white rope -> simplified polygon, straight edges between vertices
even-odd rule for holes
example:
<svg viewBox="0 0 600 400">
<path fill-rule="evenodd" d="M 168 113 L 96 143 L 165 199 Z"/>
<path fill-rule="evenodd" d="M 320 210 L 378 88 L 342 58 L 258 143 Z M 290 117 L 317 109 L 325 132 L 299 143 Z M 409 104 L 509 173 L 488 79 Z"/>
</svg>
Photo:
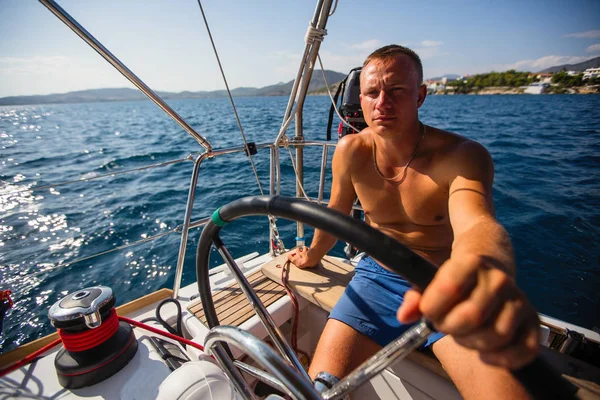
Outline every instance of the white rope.
<svg viewBox="0 0 600 400">
<path fill-rule="evenodd" d="M 338 0 L 336 0 L 332 11 L 330 12 L 329 17 L 331 17 L 335 12 L 337 8 L 338 2 Z"/>
<path fill-rule="evenodd" d="M 327 91 L 332 103 L 333 107 L 335 111 L 342 123 L 348 127 L 349 127 L 357 132 L 360 132 L 360 129 L 357 128 L 348 122 L 344 120 L 336 105 L 330 90 L 329 85 L 327 81 L 324 68 L 321 60 L 320 55 L 317 55 L 318 59 L 322 73 L 326 86 Z"/>
<path fill-rule="evenodd" d="M 288 138 L 284 136 L 284 146 L 288 151 L 290 156 L 291 162 L 293 168 L 296 181 L 303 195 L 306 199 L 310 201 L 309 197 L 306 193 L 304 188 L 301 182 L 300 183 L 299 175 L 296 168 L 296 164 L 295 164 L 293 155 L 289 146 Z"/>
<path fill-rule="evenodd" d="M 293 155 L 289 146 L 289 140 L 286 134 L 284 133 L 287 129 L 297 111 L 298 110 L 294 110 L 283 124 L 280 130 L 279 135 L 281 135 L 284 146 L 289 152 L 292 165 L 294 171 L 295 179 L 304 197 L 308 200 L 311 200 L 306 193 L 304 188 L 300 181 L 298 172 L 295 164 Z M 322 42 L 326 34 L 327 36 L 327 30 L 315 28 L 312 24 L 309 24 L 305 37 L 305 42 L 310 45 L 312 45 L 316 42 Z"/>
<path fill-rule="evenodd" d="M 312 24 L 309 24 L 305 37 L 305 42 L 308 44 L 314 44 L 314 42 L 322 42 L 324 38 L 325 35 L 327 35 L 327 30 L 325 29 L 319 29 L 312 26 Z"/>
</svg>

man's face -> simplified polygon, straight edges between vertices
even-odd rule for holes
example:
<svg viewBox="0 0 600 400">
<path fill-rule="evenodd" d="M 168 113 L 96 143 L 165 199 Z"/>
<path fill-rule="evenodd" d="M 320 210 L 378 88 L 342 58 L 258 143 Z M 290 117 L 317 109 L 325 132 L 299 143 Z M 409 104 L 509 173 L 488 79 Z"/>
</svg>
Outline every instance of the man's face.
<svg viewBox="0 0 600 400">
<path fill-rule="evenodd" d="M 417 69 L 413 60 L 406 55 L 399 55 L 393 60 L 373 60 L 363 68 L 361 74 L 361 92 L 360 99 L 366 123 L 377 133 L 383 135 L 392 134 L 412 125 L 418 119 L 418 109 L 424 101 L 426 94 L 426 89 L 419 81 Z"/>
</svg>

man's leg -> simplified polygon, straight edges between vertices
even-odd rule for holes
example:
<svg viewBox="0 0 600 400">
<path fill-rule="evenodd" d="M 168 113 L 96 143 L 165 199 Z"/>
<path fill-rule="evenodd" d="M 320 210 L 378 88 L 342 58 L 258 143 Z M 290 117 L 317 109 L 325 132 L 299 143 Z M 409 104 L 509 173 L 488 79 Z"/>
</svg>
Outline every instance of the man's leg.
<svg viewBox="0 0 600 400">
<path fill-rule="evenodd" d="M 334 319 L 329 319 L 319 340 L 312 362 L 309 369 L 309 375 L 313 380 L 318 373 L 325 371 L 339 378 L 342 378 L 379 350 L 381 347 L 371 339 L 342 322 Z"/>
<path fill-rule="evenodd" d="M 480 360 L 477 352 L 463 347 L 457 344 L 449 334 L 433 344 L 432 349 L 444 368 L 455 384 L 462 395 L 466 400 L 473 399 L 529 399 L 528 394 L 510 373 L 504 369 L 487 365 Z"/>
</svg>

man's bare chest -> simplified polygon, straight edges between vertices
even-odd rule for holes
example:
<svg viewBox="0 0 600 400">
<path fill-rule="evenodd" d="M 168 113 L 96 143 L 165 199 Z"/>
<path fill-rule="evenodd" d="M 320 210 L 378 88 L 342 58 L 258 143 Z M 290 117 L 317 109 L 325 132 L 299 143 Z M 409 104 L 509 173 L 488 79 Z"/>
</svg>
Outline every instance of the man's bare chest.
<svg viewBox="0 0 600 400">
<path fill-rule="evenodd" d="M 384 180 L 373 170 L 366 168 L 354 176 L 354 187 L 366 215 L 371 221 L 380 226 L 408 225 L 427 226 L 445 225 L 449 224 L 448 209 L 448 190 L 443 183 L 436 181 L 435 176 L 421 172 L 417 169 L 409 169 L 405 180 L 400 185 L 396 182 Z"/>
</svg>

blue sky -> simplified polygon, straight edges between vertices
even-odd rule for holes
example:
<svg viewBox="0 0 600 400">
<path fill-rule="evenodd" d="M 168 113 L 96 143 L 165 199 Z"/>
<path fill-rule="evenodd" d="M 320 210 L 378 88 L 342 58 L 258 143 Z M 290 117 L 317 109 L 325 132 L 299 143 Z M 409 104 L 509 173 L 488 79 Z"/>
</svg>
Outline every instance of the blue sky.
<svg viewBox="0 0 600 400">
<path fill-rule="evenodd" d="M 600 55 L 600 1 L 511 1 L 432 0 L 426 1 L 369 1 L 339 0 L 336 12 L 329 18 L 328 33 L 321 47 L 321 55 L 325 68 L 343 72 L 361 64 L 366 55 L 379 46 L 392 43 L 406 45 L 416 50 L 423 58 L 425 78 L 451 73 L 470 74 L 511 69 L 537 71 L 557 64 L 576 63 Z M 197 90 L 215 90 L 224 88 L 196 0 L 60 0 L 59 4 L 65 9 L 153 89 L 170 91 Z M 0 96 L 60 93 L 75 90 L 108 87 L 132 87 L 126 80 L 36 0 L 0 0 Z M 204 0 L 203 5 L 231 88 L 249 86 L 259 87 L 294 79 L 304 45 L 303 39 L 316 2 L 309 0 Z"/>
</svg>

